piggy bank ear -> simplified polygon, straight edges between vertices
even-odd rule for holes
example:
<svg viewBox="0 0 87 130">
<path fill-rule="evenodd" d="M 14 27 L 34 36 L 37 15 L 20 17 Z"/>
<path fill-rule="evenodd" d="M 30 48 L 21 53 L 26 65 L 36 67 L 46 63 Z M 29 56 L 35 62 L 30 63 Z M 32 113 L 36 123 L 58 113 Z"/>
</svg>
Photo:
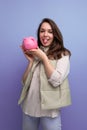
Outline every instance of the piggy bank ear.
<svg viewBox="0 0 87 130">
<path fill-rule="evenodd" d="M 33 37 L 30 37 L 28 38 L 34 42 L 37 40 Z"/>
<path fill-rule="evenodd" d="M 31 40 L 37 45 L 38 45 L 37 41 L 34 37 L 30 37 Z"/>
</svg>

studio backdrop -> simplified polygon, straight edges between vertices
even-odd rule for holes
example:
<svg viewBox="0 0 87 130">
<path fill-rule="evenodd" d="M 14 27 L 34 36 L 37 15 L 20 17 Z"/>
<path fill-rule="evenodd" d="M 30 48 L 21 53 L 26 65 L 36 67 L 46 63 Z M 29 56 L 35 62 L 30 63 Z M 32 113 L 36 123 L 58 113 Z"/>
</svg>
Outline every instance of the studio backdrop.
<svg viewBox="0 0 87 130">
<path fill-rule="evenodd" d="M 18 101 L 20 93 L 22 88 L 21 83 L 21 79 L 27 65 L 27 61 L 24 56 L 20 48 L 20 44 L 21 44 L 23 38 L 27 36 L 32 36 L 36 37 L 37 28 L 39 24 L 43 18 L 48 17 L 52 19 L 56 22 L 60 29 L 63 35 L 64 41 L 65 46 L 71 50 L 72 55 L 70 60 L 71 64 L 71 70 L 69 76 L 70 87 L 72 99 L 72 105 L 68 107 L 62 109 L 62 130 L 87 130 L 87 75 L 87 59 L 86 55 L 87 51 L 87 1 L 85 0 L 64 0 L 66 1 L 58 0 L 4 0 L 0 0 L 0 130 L 22 130 L 22 112 L 20 106 L 18 106 Z"/>
</svg>

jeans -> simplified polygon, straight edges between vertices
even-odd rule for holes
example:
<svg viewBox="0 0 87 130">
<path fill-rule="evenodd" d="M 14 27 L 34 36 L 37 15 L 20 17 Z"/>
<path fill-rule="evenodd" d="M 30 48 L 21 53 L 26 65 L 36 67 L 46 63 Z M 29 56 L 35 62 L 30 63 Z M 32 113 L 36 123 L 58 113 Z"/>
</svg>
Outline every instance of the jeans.
<svg viewBox="0 0 87 130">
<path fill-rule="evenodd" d="M 23 130 L 39 130 L 39 125 L 41 125 L 41 130 L 61 130 L 61 119 L 60 115 L 54 118 L 48 117 L 34 117 L 27 115 L 23 114 Z"/>
</svg>

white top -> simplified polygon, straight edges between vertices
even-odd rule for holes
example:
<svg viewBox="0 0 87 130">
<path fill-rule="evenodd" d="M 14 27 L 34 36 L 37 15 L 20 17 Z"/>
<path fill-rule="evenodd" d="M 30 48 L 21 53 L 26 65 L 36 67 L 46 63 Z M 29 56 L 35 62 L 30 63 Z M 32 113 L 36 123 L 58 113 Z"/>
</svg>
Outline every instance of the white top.
<svg viewBox="0 0 87 130">
<path fill-rule="evenodd" d="M 39 117 L 43 116 L 50 117 L 56 117 L 59 113 L 60 112 L 59 109 L 47 110 L 42 110 L 41 108 L 40 99 L 41 101 L 40 92 L 40 87 L 39 78 L 40 80 L 39 75 L 39 65 L 38 65 L 35 70 L 33 76 L 30 88 L 29 89 L 28 95 L 27 96 L 24 101 L 22 105 L 23 112 L 26 114 L 31 115 L 29 116 Z M 62 58 L 58 60 L 57 65 L 55 70 L 52 74 L 50 78 L 49 80 L 48 78 L 48 82 L 49 82 L 55 87 L 56 87 L 62 83 L 64 79 L 68 76 L 70 69 L 70 65 L 69 56 L 63 56 Z"/>
</svg>

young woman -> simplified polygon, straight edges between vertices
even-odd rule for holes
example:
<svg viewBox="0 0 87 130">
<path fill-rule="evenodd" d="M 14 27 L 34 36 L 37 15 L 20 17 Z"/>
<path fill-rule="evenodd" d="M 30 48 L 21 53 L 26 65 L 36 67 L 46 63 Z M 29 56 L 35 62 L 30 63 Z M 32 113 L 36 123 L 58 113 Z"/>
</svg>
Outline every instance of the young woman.
<svg viewBox="0 0 87 130">
<path fill-rule="evenodd" d="M 60 111 L 62 107 L 67 106 L 71 104 L 70 95 L 69 85 L 68 82 L 68 78 L 67 78 L 70 71 L 70 58 L 71 54 L 69 50 L 64 47 L 63 38 L 61 33 L 58 27 L 55 22 L 51 19 L 47 18 L 44 18 L 41 22 L 38 28 L 37 33 L 38 48 L 27 51 L 22 50 L 29 63 L 26 69 L 22 79 L 23 85 L 24 86 L 19 100 L 19 104 L 21 104 L 23 112 L 23 130 L 39 130 L 39 124 L 41 124 L 42 130 L 61 130 L 61 113 Z"/>
</svg>

